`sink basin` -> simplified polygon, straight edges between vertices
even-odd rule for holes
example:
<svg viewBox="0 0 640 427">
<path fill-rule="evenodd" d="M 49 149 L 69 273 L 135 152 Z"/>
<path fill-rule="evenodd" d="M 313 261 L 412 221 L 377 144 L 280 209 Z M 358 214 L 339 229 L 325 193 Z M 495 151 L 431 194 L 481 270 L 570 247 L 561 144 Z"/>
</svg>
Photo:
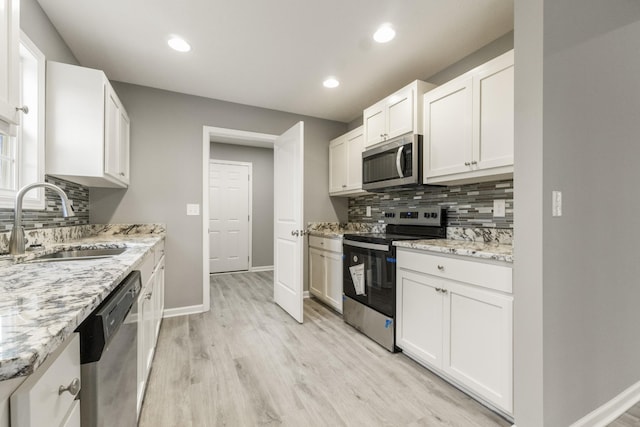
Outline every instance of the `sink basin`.
<svg viewBox="0 0 640 427">
<path fill-rule="evenodd" d="M 44 255 L 35 258 L 30 262 L 46 262 L 63 261 L 80 260 L 105 258 L 121 254 L 127 249 L 125 248 L 97 248 L 95 249 L 85 249 L 62 251 Z"/>
</svg>

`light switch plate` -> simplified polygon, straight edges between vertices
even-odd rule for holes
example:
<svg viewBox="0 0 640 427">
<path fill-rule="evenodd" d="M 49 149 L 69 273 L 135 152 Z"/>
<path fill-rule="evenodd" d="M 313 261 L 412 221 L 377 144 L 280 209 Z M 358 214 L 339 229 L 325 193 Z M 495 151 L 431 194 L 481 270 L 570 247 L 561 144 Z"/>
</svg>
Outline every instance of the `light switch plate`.
<svg viewBox="0 0 640 427">
<path fill-rule="evenodd" d="M 554 217 L 558 217 L 562 216 L 562 193 L 563 192 L 555 190 L 557 191 L 552 191 L 552 216 Z"/>
<path fill-rule="evenodd" d="M 198 204 L 187 204 L 187 215 L 190 216 L 199 216 L 200 214 L 200 205 Z"/>
<path fill-rule="evenodd" d="M 506 211 L 506 201 L 503 199 L 495 199 L 493 203 L 493 217 L 505 217 Z"/>
</svg>

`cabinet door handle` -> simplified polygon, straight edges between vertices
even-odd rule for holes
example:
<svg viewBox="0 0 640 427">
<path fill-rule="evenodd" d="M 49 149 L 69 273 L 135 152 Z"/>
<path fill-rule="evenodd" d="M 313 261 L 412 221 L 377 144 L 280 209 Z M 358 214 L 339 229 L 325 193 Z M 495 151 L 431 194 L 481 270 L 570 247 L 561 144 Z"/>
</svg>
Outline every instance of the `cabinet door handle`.
<svg viewBox="0 0 640 427">
<path fill-rule="evenodd" d="M 152 296 L 152 292 L 148 292 L 150 293 L 148 293 L 143 297 L 147 300 L 150 300 Z"/>
<path fill-rule="evenodd" d="M 69 392 L 74 398 L 77 395 L 80 390 L 80 379 L 76 377 L 76 378 L 73 379 L 69 385 L 65 387 L 65 386 L 61 385 L 58 390 L 58 394 L 61 395 L 65 392 Z"/>
<path fill-rule="evenodd" d="M 464 164 L 465 166 L 469 166 L 472 164 L 469 162 L 465 162 Z"/>
<path fill-rule="evenodd" d="M 346 188 L 346 184 L 344 184 L 343 183 L 342 188 Z"/>
<path fill-rule="evenodd" d="M 29 112 L 29 107 L 25 105 L 25 106 L 20 107 L 16 107 L 16 111 L 21 111 L 25 114 L 28 114 Z"/>
<path fill-rule="evenodd" d="M 473 161 L 472 160 L 471 165 L 477 165 L 477 161 Z"/>
<path fill-rule="evenodd" d="M 441 292 L 442 290 L 442 288 L 440 288 L 436 287 L 435 290 L 437 292 Z"/>
<path fill-rule="evenodd" d="M 447 292 L 447 289 L 442 288 L 441 291 L 443 294 L 447 294 L 448 290 Z"/>
<path fill-rule="evenodd" d="M 438 265 L 437 267 L 439 271 L 444 271 L 444 266 L 442 265 Z"/>
<path fill-rule="evenodd" d="M 299 236 L 299 231 L 297 230 L 292 230 L 291 233 L 292 236 Z"/>
</svg>

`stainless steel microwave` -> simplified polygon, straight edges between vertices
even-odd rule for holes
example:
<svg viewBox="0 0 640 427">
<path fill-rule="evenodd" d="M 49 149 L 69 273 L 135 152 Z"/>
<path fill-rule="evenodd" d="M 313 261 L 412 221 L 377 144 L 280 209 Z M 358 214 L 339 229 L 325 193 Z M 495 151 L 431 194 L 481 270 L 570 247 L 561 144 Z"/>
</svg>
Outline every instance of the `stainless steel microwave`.
<svg viewBox="0 0 640 427">
<path fill-rule="evenodd" d="M 387 188 L 409 186 L 414 186 L 421 183 L 422 143 L 422 135 L 412 134 L 407 134 L 377 145 L 367 150 L 362 153 L 363 171 L 363 182 L 362 189 L 370 191 L 383 190 Z"/>
</svg>

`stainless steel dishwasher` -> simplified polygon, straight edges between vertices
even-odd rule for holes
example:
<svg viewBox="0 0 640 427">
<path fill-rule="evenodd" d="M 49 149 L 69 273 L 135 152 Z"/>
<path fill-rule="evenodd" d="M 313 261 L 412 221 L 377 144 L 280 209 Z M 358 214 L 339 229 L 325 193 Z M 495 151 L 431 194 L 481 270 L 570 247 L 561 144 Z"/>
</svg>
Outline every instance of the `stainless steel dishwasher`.
<svg viewBox="0 0 640 427">
<path fill-rule="evenodd" d="M 105 427 L 110 426 L 133 427 L 137 425 L 137 344 L 138 324 L 136 300 L 141 288 L 140 271 L 132 271 L 111 294 L 77 329 L 80 334 L 81 372 L 81 381 L 82 387 L 80 393 L 81 427 Z"/>
</svg>

